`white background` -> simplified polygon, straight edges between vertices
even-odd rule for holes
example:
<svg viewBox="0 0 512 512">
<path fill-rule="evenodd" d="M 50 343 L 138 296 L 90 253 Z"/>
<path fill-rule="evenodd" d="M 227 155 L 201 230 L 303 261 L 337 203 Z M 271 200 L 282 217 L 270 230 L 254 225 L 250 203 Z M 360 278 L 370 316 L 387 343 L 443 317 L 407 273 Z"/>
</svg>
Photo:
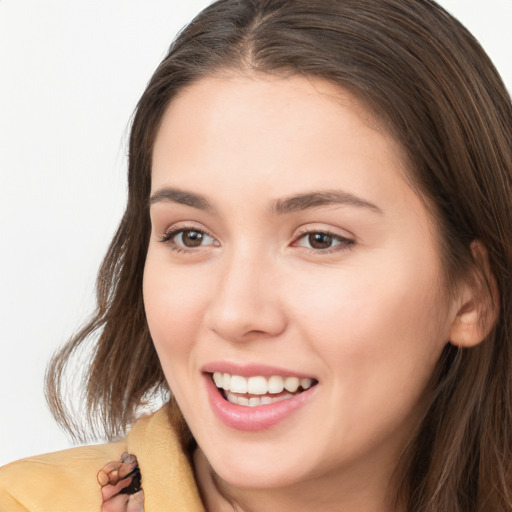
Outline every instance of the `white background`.
<svg viewBox="0 0 512 512">
<path fill-rule="evenodd" d="M 68 447 L 70 443 L 54 422 L 47 409 L 42 389 L 45 366 L 51 355 L 88 316 L 94 305 L 94 281 L 98 266 L 123 210 L 126 190 L 126 140 L 130 116 L 147 82 L 177 31 L 210 1 L 200 0 L 0 0 L 0 465 L 17 458 Z M 441 4 L 462 21 L 482 43 L 512 91 L 512 0 L 441 0 Z"/>
</svg>

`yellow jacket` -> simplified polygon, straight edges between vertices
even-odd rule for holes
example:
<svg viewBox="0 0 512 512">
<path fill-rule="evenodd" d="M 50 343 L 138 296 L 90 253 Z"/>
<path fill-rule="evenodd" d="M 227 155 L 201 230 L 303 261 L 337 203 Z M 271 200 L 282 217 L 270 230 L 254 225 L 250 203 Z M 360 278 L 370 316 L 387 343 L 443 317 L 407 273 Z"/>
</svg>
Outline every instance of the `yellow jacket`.
<svg viewBox="0 0 512 512">
<path fill-rule="evenodd" d="M 100 512 L 102 500 L 97 474 L 109 462 L 119 460 L 122 453 L 127 452 L 136 455 L 142 477 L 142 487 L 144 491 L 144 512 L 204 512 L 190 463 L 170 422 L 168 412 L 163 408 L 151 416 L 137 420 L 127 437 L 120 441 L 99 445 L 80 447 L 20 460 L 0 468 L 0 512 Z"/>
</svg>

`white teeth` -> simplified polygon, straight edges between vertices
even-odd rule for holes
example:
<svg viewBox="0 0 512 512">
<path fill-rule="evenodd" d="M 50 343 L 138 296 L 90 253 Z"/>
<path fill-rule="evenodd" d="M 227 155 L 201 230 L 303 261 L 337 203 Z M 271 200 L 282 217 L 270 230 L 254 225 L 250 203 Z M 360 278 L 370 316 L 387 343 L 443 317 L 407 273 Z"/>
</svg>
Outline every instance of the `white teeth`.
<svg viewBox="0 0 512 512">
<path fill-rule="evenodd" d="M 274 398 L 273 400 L 276 402 L 286 400 L 293 397 L 294 396 L 296 396 L 292 394 L 287 393 L 280 395 L 279 396 Z"/>
<path fill-rule="evenodd" d="M 239 394 L 261 395 L 272 394 L 277 394 L 285 390 L 291 393 L 296 393 L 300 386 L 304 391 L 313 385 L 314 380 L 310 378 L 301 378 L 293 376 L 283 377 L 276 375 L 266 378 L 262 376 L 255 376 L 247 378 L 237 375 L 232 375 L 227 373 L 213 372 L 213 380 L 216 386 L 224 390 Z"/>
<path fill-rule="evenodd" d="M 222 374 L 222 383 L 221 387 L 225 390 L 228 391 L 230 388 L 231 375 L 227 373 L 223 373 L 225 374 Z"/>
<path fill-rule="evenodd" d="M 265 405 L 274 403 L 292 398 L 294 395 L 290 393 L 286 393 L 275 397 L 268 396 L 258 397 L 254 397 L 248 398 L 239 396 L 231 392 L 227 392 L 227 400 L 232 403 L 238 405 L 250 407 L 256 407 L 261 405 Z"/>
<path fill-rule="evenodd" d="M 250 394 L 263 395 L 267 393 L 267 382 L 266 378 L 259 376 L 255 377 L 250 377 L 248 380 L 248 393 Z"/>
<path fill-rule="evenodd" d="M 300 384 L 303 389 L 305 390 L 311 387 L 312 386 L 313 380 L 309 378 L 301 378 L 300 380 Z"/>
<path fill-rule="evenodd" d="M 287 377 L 284 382 L 284 388 L 288 391 L 292 393 L 293 393 L 297 390 L 300 385 L 300 381 L 298 377 Z"/>
<path fill-rule="evenodd" d="M 284 388 L 284 382 L 282 377 L 278 376 L 273 376 L 269 378 L 268 383 L 268 392 L 272 394 L 276 394 L 282 392 Z"/>
<path fill-rule="evenodd" d="M 229 388 L 231 392 L 243 394 L 247 393 L 248 383 L 246 378 L 239 376 L 235 375 L 231 377 L 230 388 Z"/>
<path fill-rule="evenodd" d="M 223 375 L 219 372 L 215 372 L 213 375 L 213 379 L 217 387 L 220 388 L 224 386 L 222 386 L 223 382 Z"/>
</svg>

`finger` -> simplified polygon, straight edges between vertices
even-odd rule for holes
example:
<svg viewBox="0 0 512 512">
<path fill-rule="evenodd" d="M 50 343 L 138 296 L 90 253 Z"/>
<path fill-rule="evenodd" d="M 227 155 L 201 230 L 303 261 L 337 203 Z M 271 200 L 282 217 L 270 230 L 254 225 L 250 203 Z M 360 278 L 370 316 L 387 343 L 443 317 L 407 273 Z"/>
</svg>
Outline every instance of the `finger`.
<svg viewBox="0 0 512 512">
<path fill-rule="evenodd" d="M 107 464 L 103 469 L 98 472 L 97 479 L 101 486 L 109 485 L 115 485 L 121 480 L 125 478 L 137 467 L 136 462 L 129 464 L 124 464 L 117 462 Z"/>
<path fill-rule="evenodd" d="M 129 497 L 128 503 L 127 507 L 126 512 L 144 512 L 144 494 L 142 490 L 130 496 Z"/>
<path fill-rule="evenodd" d="M 131 484 L 131 478 L 127 478 L 117 482 L 115 485 L 111 484 L 104 485 L 101 489 L 103 500 L 105 501 L 118 494 L 125 488 Z"/>
<path fill-rule="evenodd" d="M 117 495 L 108 500 L 103 503 L 102 507 L 101 512 L 125 512 L 128 505 L 128 501 L 129 497 L 126 495 Z"/>
</svg>

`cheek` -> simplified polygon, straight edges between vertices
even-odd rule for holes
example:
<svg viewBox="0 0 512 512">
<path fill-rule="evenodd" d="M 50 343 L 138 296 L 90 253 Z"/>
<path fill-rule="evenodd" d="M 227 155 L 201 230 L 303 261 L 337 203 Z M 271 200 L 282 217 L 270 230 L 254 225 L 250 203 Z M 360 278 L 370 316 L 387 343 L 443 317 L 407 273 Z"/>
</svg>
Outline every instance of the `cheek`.
<svg viewBox="0 0 512 512">
<path fill-rule="evenodd" d="M 351 388 L 365 387 L 380 390 L 385 383 L 397 393 L 405 386 L 417 383 L 417 393 L 426 384 L 447 340 L 444 300 L 435 283 L 439 282 L 437 270 L 430 262 L 422 267 L 394 260 L 393 264 L 384 261 L 379 265 L 348 269 L 335 279 L 324 278 L 319 274 L 311 276 L 294 295 L 302 298 L 295 302 L 296 310 L 294 315 L 300 323 L 304 336 L 324 361 L 330 361 L 330 369 L 333 378 L 349 384 Z"/>
<path fill-rule="evenodd" d="M 149 253 L 144 273 L 143 290 L 145 310 L 149 328 L 154 344 L 165 372 L 167 374 L 167 366 L 187 355 L 191 349 L 194 341 L 201 326 L 204 308 L 207 301 L 205 292 L 206 288 L 204 280 L 197 272 L 192 275 L 178 269 L 170 270 L 170 266 L 164 262 L 160 262 Z"/>
<path fill-rule="evenodd" d="M 402 267 L 402 273 L 389 280 L 390 272 L 354 272 L 335 282 L 325 281 L 323 291 L 308 296 L 306 308 L 295 311 L 298 318 L 303 318 L 301 333 L 317 356 L 325 364 L 327 387 L 332 391 L 330 411 L 338 411 L 337 423 L 346 427 L 337 428 L 329 434 L 335 442 L 346 443 L 348 438 L 355 445 L 364 430 L 370 438 L 380 439 L 393 432 L 409 432 L 417 418 L 421 417 L 429 381 L 445 344 L 443 324 L 432 320 L 442 313 L 441 298 L 431 284 L 432 274 L 429 278 L 414 272 L 409 273 Z M 346 422 L 347 414 L 356 421 Z M 317 275 L 316 284 L 320 283 Z"/>
</svg>

